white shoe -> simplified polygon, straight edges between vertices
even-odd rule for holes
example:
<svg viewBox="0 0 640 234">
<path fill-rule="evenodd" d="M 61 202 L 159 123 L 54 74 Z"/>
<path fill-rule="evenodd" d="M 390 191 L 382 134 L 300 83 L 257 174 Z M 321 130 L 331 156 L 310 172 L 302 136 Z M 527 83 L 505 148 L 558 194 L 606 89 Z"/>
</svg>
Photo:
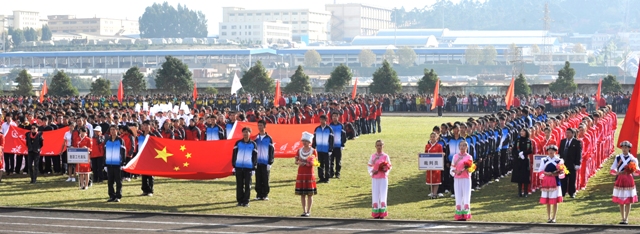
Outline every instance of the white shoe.
<svg viewBox="0 0 640 234">
<path fill-rule="evenodd" d="M 501 178 L 504 178 L 504 175 L 502 175 Z"/>
<path fill-rule="evenodd" d="M 437 198 L 442 198 L 445 196 L 441 193 L 440 192 L 437 196 L 439 197 Z"/>
<path fill-rule="evenodd" d="M 71 182 L 72 178 L 68 178 L 65 182 Z"/>
<path fill-rule="evenodd" d="M 499 179 L 495 179 L 495 182 L 499 182 L 500 180 Z"/>
<path fill-rule="evenodd" d="M 450 191 L 449 190 L 445 190 L 445 193 L 450 193 Z"/>
<path fill-rule="evenodd" d="M 535 193 L 536 191 L 536 189 L 532 189 L 532 192 Z"/>
<path fill-rule="evenodd" d="M 482 187 L 478 186 L 477 185 L 476 190 L 480 190 L 481 188 Z"/>
<path fill-rule="evenodd" d="M 455 195 L 453 194 L 452 193 L 451 198 L 455 198 Z"/>
<path fill-rule="evenodd" d="M 75 178 L 71 178 L 71 182 L 76 182 L 76 179 Z"/>
<path fill-rule="evenodd" d="M 475 192 L 475 189 L 471 189 L 471 192 Z"/>
</svg>

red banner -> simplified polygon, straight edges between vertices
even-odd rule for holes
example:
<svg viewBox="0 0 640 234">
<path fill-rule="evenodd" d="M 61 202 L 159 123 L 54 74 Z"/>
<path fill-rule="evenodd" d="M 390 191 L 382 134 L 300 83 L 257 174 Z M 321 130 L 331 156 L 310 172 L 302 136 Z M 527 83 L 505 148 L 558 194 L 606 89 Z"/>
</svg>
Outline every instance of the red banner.
<svg viewBox="0 0 640 234">
<path fill-rule="evenodd" d="M 302 146 L 300 140 L 302 136 L 302 132 L 306 131 L 312 133 L 313 133 L 318 124 L 269 124 L 266 129 L 267 134 L 269 134 L 274 142 L 275 154 L 274 152 L 276 158 L 293 158 L 297 154 L 297 150 Z M 258 130 L 257 123 L 251 122 L 236 122 L 236 124 L 232 135 L 232 139 L 242 139 L 242 130 L 244 127 L 248 127 L 252 129 L 252 134 L 251 139 L 255 139 L 258 134 Z"/>
<path fill-rule="evenodd" d="M 27 155 L 26 136 L 26 134 L 31 130 L 22 129 L 11 125 L 5 137 L 4 153 Z M 43 137 L 44 145 L 41 150 L 41 156 L 56 156 L 61 154 L 63 150 L 67 150 L 64 146 L 64 136 L 67 131 L 68 133 L 68 127 L 67 127 L 56 130 L 43 132 Z"/>
<path fill-rule="evenodd" d="M 201 141 L 186 141 L 165 139 L 154 137 L 148 137 L 142 145 L 142 150 L 125 166 L 124 170 L 128 173 L 182 179 L 203 180 L 227 177 L 232 174 L 232 165 L 231 163 L 233 148 L 237 140 Z"/>
</svg>

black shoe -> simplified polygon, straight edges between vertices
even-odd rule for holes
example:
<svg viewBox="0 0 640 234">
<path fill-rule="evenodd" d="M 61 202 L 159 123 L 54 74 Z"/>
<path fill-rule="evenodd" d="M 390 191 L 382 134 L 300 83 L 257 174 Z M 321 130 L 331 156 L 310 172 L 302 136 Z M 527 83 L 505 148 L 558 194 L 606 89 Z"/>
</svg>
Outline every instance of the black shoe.
<svg viewBox="0 0 640 234">
<path fill-rule="evenodd" d="M 574 195 L 570 195 L 571 198 L 575 198 L 575 193 Z"/>
<path fill-rule="evenodd" d="M 249 207 L 249 204 L 247 203 L 242 204 L 243 207 Z"/>
<path fill-rule="evenodd" d="M 339 174 L 335 176 L 336 179 L 340 179 L 340 175 Z"/>
<path fill-rule="evenodd" d="M 524 197 L 527 198 L 528 198 L 528 194 L 525 194 Z"/>
<path fill-rule="evenodd" d="M 113 198 L 111 198 L 106 201 L 108 202 L 113 202 L 117 199 Z"/>
<path fill-rule="evenodd" d="M 121 200 L 116 198 L 113 202 L 117 202 L 115 203 L 121 202 L 119 201 Z"/>
<path fill-rule="evenodd" d="M 524 195 L 521 193 L 519 193 L 518 196 L 521 197 Z"/>
<path fill-rule="evenodd" d="M 243 205 L 242 203 L 237 203 L 238 208 L 239 207 Z"/>
</svg>

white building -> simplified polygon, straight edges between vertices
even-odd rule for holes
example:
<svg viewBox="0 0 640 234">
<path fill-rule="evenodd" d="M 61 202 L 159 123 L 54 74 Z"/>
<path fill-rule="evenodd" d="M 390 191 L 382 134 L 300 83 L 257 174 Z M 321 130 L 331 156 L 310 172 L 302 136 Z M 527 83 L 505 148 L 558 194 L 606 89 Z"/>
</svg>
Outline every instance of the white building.
<svg viewBox="0 0 640 234">
<path fill-rule="evenodd" d="M 290 42 L 292 38 L 292 25 L 283 23 L 282 21 L 275 21 L 271 22 L 223 22 L 219 24 L 219 39 L 222 40 L 224 39 L 251 44 L 261 44 L 263 45 L 275 43 L 283 43 Z"/>
<path fill-rule="evenodd" d="M 329 23 L 331 16 L 329 12 L 323 11 L 317 11 L 309 9 L 281 9 L 259 10 L 248 10 L 238 7 L 223 7 L 223 20 L 220 26 L 229 23 L 244 23 L 265 22 L 282 21 L 282 23 L 291 25 L 292 38 L 289 40 L 307 42 L 327 41 L 329 38 Z"/>
<path fill-rule="evenodd" d="M 375 35 L 379 30 L 384 29 L 393 28 L 394 24 L 391 19 L 392 10 L 373 6 L 355 3 L 348 3 L 346 4 L 326 4 L 325 9 L 332 14 L 331 21 L 331 40 L 336 41 L 350 41 L 357 36 L 368 36 Z"/>
<path fill-rule="evenodd" d="M 13 13 L 13 28 L 16 29 L 32 28 L 37 29 L 41 28 L 43 25 L 47 24 L 47 20 L 45 19 L 41 19 L 40 16 L 39 12 L 14 10 Z"/>
</svg>

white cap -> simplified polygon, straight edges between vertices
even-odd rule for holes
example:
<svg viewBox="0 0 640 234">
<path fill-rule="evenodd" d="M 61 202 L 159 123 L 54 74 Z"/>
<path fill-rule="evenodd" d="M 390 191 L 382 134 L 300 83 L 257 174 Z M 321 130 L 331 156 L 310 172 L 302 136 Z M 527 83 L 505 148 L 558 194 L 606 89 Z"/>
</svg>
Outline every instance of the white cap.
<svg viewBox="0 0 640 234">
<path fill-rule="evenodd" d="M 102 130 L 101 126 L 96 126 L 94 129 L 94 131 L 98 131 L 102 132 Z"/>
<path fill-rule="evenodd" d="M 312 142 L 314 135 L 310 133 L 305 131 L 305 132 L 302 133 L 302 139 L 300 140 L 304 141 L 307 141 Z"/>
</svg>

